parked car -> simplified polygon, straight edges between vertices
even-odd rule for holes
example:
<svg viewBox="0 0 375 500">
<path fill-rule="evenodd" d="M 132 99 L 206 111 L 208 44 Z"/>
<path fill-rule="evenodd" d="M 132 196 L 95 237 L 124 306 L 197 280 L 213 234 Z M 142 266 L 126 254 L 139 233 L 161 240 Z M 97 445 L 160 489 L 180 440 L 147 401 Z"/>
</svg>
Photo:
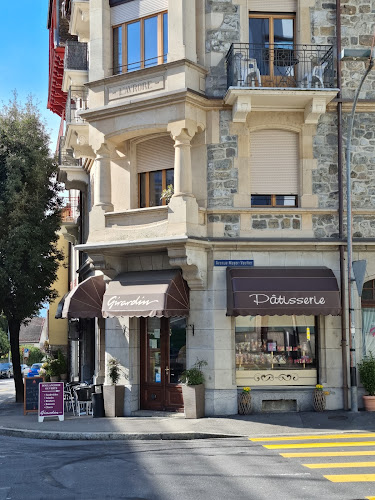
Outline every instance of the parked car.
<svg viewBox="0 0 375 500">
<path fill-rule="evenodd" d="M 27 364 L 21 364 L 21 373 L 23 377 L 27 376 L 31 369 Z"/>
<path fill-rule="evenodd" d="M 29 377 L 38 376 L 39 374 L 39 372 L 43 364 L 44 363 L 34 363 L 31 367 L 29 373 L 26 375 Z"/>
<path fill-rule="evenodd" d="M 13 367 L 12 363 L 0 363 L 0 378 L 9 378 L 13 377 Z"/>
</svg>

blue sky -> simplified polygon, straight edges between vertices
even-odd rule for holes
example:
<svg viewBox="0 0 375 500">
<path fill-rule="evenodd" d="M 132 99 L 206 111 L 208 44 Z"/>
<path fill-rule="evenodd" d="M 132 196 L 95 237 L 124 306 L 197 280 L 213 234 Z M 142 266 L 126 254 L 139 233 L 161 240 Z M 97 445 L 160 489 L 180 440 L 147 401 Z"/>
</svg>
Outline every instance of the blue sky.
<svg viewBox="0 0 375 500">
<path fill-rule="evenodd" d="M 21 102 L 25 101 L 28 94 L 32 94 L 47 125 L 47 129 L 51 136 L 51 151 L 55 151 L 58 132 L 60 122 L 60 118 L 47 109 L 48 83 L 48 32 L 47 28 L 48 0 L 18 0 L 11 2 L 1 1 L 0 42 L 1 51 L 0 64 L 0 101 L 6 103 L 12 96 L 12 91 L 17 90 Z"/>
</svg>

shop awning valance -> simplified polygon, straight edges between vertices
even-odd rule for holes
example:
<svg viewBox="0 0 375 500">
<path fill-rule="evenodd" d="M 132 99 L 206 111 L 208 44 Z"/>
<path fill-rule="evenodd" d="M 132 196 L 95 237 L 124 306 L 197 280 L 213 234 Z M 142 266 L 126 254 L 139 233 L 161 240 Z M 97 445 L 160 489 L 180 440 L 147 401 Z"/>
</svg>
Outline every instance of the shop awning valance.
<svg viewBox="0 0 375 500">
<path fill-rule="evenodd" d="M 161 271 L 146 271 L 122 273 L 110 282 L 104 295 L 102 313 L 104 318 L 121 316 L 140 317 L 150 317 L 154 316 L 158 317 L 187 316 L 189 313 L 189 291 L 188 286 L 179 270 L 163 270 Z"/>
<path fill-rule="evenodd" d="M 227 316 L 286 315 L 341 315 L 340 295 L 337 281 L 332 271 L 325 267 L 255 267 L 251 268 L 227 268 Z"/>
<path fill-rule="evenodd" d="M 102 317 L 102 306 L 103 296 L 105 289 L 105 283 L 103 279 L 103 275 L 99 276 L 89 277 L 72 290 L 69 293 L 65 298 L 61 316 L 63 318 L 87 318 Z"/>
<path fill-rule="evenodd" d="M 66 298 L 69 294 L 69 292 L 65 294 L 64 295 L 59 302 L 56 310 L 55 319 L 60 319 L 62 318 L 62 314 L 65 301 Z"/>
</svg>

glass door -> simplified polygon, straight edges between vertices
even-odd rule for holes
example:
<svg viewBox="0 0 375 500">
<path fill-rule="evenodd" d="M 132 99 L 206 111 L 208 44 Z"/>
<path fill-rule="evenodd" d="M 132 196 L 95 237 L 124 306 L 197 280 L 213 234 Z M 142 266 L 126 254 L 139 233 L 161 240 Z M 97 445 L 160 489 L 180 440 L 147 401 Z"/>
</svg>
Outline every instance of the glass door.
<svg viewBox="0 0 375 500">
<path fill-rule="evenodd" d="M 183 409 L 182 389 L 179 383 L 180 376 L 186 367 L 186 320 L 182 318 L 141 318 L 141 325 L 141 409 L 178 411 Z"/>
</svg>

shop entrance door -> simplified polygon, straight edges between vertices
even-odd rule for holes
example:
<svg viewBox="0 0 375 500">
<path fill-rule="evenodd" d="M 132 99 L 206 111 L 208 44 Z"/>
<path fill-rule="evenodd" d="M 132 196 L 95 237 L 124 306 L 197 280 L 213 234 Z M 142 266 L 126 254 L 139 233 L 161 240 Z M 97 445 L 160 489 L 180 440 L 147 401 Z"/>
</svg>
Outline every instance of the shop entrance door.
<svg viewBox="0 0 375 500">
<path fill-rule="evenodd" d="M 141 318 L 141 409 L 173 411 L 183 411 L 182 389 L 179 380 L 181 373 L 186 369 L 186 318 Z"/>
</svg>

